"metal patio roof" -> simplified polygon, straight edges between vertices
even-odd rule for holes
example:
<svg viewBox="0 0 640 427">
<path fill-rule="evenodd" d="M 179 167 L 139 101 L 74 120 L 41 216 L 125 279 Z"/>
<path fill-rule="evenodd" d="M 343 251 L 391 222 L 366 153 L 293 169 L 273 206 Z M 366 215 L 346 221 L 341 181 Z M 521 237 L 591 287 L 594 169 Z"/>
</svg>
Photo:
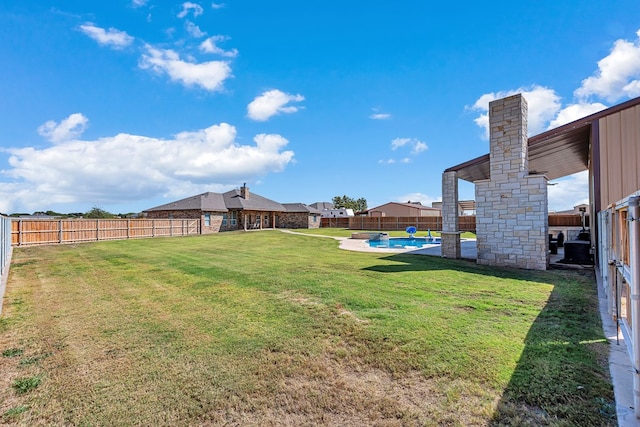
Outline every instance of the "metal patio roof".
<svg viewBox="0 0 640 427">
<path fill-rule="evenodd" d="M 591 124 L 606 116 L 634 106 L 640 104 L 640 97 L 638 97 L 556 128 L 528 138 L 529 154 L 529 170 L 531 174 L 544 174 L 551 180 L 587 170 L 589 165 L 589 150 L 591 138 Z M 459 178 L 471 182 L 490 178 L 490 156 L 487 154 L 449 168 L 445 172 L 457 171 Z"/>
</svg>

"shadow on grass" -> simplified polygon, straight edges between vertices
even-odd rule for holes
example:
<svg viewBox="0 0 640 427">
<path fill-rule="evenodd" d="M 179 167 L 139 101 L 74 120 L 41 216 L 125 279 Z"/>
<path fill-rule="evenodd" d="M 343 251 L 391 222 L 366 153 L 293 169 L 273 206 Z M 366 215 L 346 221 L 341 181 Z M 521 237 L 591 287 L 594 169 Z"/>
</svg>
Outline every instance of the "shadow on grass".
<svg viewBox="0 0 640 427">
<path fill-rule="evenodd" d="M 608 361 L 609 345 L 604 335 L 599 314 L 596 282 L 593 270 L 570 270 L 541 272 L 526 270 L 487 267 L 463 260 L 451 260 L 429 256 L 405 254 L 394 254 L 381 259 L 394 263 L 371 266 L 364 269 L 382 273 L 451 270 L 478 275 L 545 282 L 554 286 L 546 304 L 532 324 L 525 338 L 523 351 L 499 402 L 491 421 L 491 426 L 616 426 L 614 395 L 608 372 Z"/>
<path fill-rule="evenodd" d="M 364 270 L 373 271 L 383 273 L 392 273 L 416 271 L 453 270 L 469 273 L 492 275 L 492 269 L 487 268 L 477 265 L 475 260 L 467 259 L 460 259 L 454 260 L 443 258 L 439 256 L 405 253 L 394 254 L 380 258 L 380 259 L 393 262 L 393 264 L 384 264 L 376 265 L 364 268 Z"/>
<path fill-rule="evenodd" d="M 534 322 L 526 336 L 524 349 L 492 419 L 492 426 L 529 426 L 552 425 L 588 426 L 617 426 L 613 389 L 609 378 L 607 365 L 609 346 L 603 332 L 598 307 L 597 290 L 592 271 L 575 271 L 564 275 L 568 280 L 555 280 L 554 288 L 546 305 Z"/>
</svg>

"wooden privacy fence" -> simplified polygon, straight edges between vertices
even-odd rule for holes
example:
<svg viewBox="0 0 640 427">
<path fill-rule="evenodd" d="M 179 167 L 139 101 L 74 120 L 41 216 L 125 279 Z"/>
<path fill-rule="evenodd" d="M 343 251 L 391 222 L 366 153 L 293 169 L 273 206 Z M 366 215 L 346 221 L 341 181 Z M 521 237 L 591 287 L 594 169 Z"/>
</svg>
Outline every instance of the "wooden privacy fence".
<svg viewBox="0 0 640 427">
<path fill-rule="evenodd" d="M 195 235 L 200 234 L 200 219 L 84 219 L 50 220 L 32 220 L 12 219 L 11 224 L 11 245 L 16 246 L 74 243 L 107 240 L 122 240 L 127 239 Z"/>
<path fill-rule="evenodd" d="M 563 214 L 549 214 L 549 221 L 548 225 L 551 227 L 582 227 L 582 218 L 580 215 L 570 214 L 569 215 Z M 585 216 L 585 227 L 589 227 L 589 216 Z"/>
<path fill-rule="evenodd" d="M 321 227 L 346 228 L 356 230 L 376 230 L 385 231 L 404 230 L 411 225 L 421 231 L 432 230 L 442 230 L 442 217 L 381 217 L 355 216 L 357 217 L 339 218 L 322 218 Z M 582 226 L 582 219 L 580 215 L 562 215 L 552 214 L 548 216 L 549 226 L 558 227 L 575 227 Z M 465 215 L 458 218 L 460 231 L 476 232 L 476 219 L 475 215 Z M 585 217 L 585 227 L 589 226 L 589 216 Z"/>
<path fill-rule="evenodd" d="M 350 228 L 350 217 L 341 217 L 339 218 L 321 218 L 321 228 Z"/>
</svg>

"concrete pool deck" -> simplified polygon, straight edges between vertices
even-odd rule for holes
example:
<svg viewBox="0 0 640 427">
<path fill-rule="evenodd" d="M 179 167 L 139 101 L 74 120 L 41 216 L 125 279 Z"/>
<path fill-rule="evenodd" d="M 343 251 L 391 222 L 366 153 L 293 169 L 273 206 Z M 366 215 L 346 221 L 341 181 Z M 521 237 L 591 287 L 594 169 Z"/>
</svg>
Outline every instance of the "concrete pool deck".
<svg viewBox="0 0 640 427">
<path fill-rule="evenodd" d="M 402 253 L 437 256 L 442 256 L 441 245 L 439 244 L 430 244 L 420 248 L 376 248 L 370 247 L 367 240 L 346 238 L 339 238 L 340 242 L 340 249 L 354 251 L 368 252 L 385 253 Z M 461 257 L 468 259 L 477 259 L 476 243 L 475 239 L 463 239 L 461 242 Z"/>
<path fill-rule="evenodd" d="M 279 230 L 288 233 L 314 237 L 329 238 L 339 241 L 339 248 L 344 250 L 364 252 L 383 253 L 404 253 L 437 256 L 442 256 L 441 244 L 433 244 L 420 248 L 376 248 L 370 247 L 367 239 L 354 239 L 347 237 L 340 237 L 302 233 L 289 230 Z M 477 260 L 476 239 L 462 239 L 461 244 L 461 258 Z"/>
</svg>

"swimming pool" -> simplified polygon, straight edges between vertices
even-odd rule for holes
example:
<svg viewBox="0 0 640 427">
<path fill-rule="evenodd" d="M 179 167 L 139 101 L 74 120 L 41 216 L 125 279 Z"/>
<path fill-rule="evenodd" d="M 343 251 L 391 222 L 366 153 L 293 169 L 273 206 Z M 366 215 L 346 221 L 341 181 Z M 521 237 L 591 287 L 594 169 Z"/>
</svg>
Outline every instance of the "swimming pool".
<svg viewBox="0 0 640 427">
<path fill-rule="evenodd" d="M 428 238 L 403 237 L 399 238 L 391 238 L 375 240 L 369 240 L 368 242 L 370 247 L 377 248 L 410 248 L 414 247 L 416 248 L 420 248 L 427 245 L 434 244 L 440 244 L 440 238 Z"/>
</svg>

